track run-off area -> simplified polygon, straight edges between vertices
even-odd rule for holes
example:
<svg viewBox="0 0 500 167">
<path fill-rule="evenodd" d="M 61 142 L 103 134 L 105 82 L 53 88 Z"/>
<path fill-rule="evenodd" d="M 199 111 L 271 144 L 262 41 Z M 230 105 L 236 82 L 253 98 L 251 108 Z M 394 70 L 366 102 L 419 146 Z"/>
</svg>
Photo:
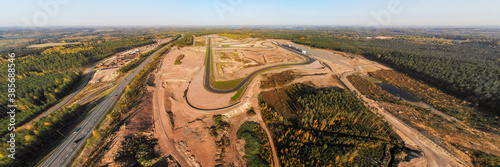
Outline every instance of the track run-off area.
<svg viewBox="0 0 500 167">
<path fill-rule="evenodd" d="M 274 43 L 276 46 L 281 47 L 299 55 L 305 58 L 307 60 L 302 62 L 296 63 L 289 63 L 270 66 L 256 70 L 244 78 L 240 78 L 231 81 L 236 81 L 241 80 L 237 86 L 230 88 L 224 89 L 220 89 L 214 88 L 213 83 L 216 83 L 214 75 L 213 66 L 213 53 L 211 45 L 211 37 L 208 37 L 207 48 L 205 60 L 205 68 L 204 79 L 203 83 L 205 90 L 214 93 L 220 93 L 224 94 L 228 93 L 232 93 L 238 90 L 240 94 L 235 96 L 239 96 L 237 102 L 223 107 L 215 108 L 202 108 L 192 105 L 187 97 L 187 92 L 190 86 L 188 88 L 184 93 L 184 95 L 186 102 L 191 108 L 204 111 L 213 111 L 227 109 L 236 106 L 241 103 L 241 98 L 246 90 L 246 86 L 258 75 L 264 72 L 270 71 L 272 70 L 284 68 L 292 66 L 307 65 L 312 63 L 317 60 L 309 56 L 288 48 L 280 46 L 278 42 Z M 230 81 L 223 81 L 226 82 L 232 82 Z"/>
<path fill-rule="evenodd" d="M 317 60 L 313 58 L 306 55 L 290 49 L 285 47 L 282 48 L 284 48 L 306 58 L 306 61 L 298 63 L 292 63 L 282 64 L 266 67 L 255 71 L 250 74 L 241 81 L 237 86 L 233 88 L 223 89 L 217 89 L 212 86 L 213 85 L 211 84 L 216 82 L 214 76 L 212 68 L 213 68 L 213 54 L 211 46 L 211 37 L 209 37 L 208 40 L 206 56 L 205 66 L 204 85 L 205 89 L 211 92 L 216 93 L 229 93 L 240 90 L 242 88 L 256 76 L 261 73 L 267 71 L 283 67 L 301 65 L 305 65 L 313 63 L 313 62 Z M 275 43 L 275 45 L 282 47 L 279 44 Z M 241 79 L 237 79 L 235 80 L 239 80 Z"/>
</svg>

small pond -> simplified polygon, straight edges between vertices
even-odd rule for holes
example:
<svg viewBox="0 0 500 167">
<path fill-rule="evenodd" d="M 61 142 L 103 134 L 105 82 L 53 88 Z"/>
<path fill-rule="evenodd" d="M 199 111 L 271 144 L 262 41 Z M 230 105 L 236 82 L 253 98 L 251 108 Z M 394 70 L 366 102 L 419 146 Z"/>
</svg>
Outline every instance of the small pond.
<svg viewBox="0 0 500 167">
<path fill-rule="evenodd" d="M 380 87 L 384 90 L 395 96 L 399 97 L 405 100 L 412 102 L 421 102 L 421 100 L 414 96 L 406 92 L 405 91 L 388 84 L 382 83 L 376 83 L 376 85 Z"/>
</svg>

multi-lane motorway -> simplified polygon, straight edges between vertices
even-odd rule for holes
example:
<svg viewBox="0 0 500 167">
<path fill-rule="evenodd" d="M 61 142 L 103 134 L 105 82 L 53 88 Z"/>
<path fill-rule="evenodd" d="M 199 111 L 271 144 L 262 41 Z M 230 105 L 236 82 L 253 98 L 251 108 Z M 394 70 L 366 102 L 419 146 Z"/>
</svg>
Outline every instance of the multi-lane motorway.
<svg viewBox="0 0 500 167">
<path fill-rule="evenodd" d="M 120 82 L 117 86 L 92 112 L 76 129 L 73 133 L 66 137 L 66 138 L 46 160 L 42 163 L 41 167 L 59 167 L 64 166 L 68 164 L 70 159 L 74 156 L 81 146 L 85 143 L 84 141 L 90 136 L 91 132 L 100 121 L 105 116 L 107 111 L 110 110 L 113 105 L 118 99 L 126 87 L 145 65 L 163 49 L 163 48 L 157 51 L 150 56 L 143 62 L 129 75 Z M 182 35 L 179 39 L 183 37 Z M 168 45 L 164 47 L 165 49 Z"/>
<path fill-rule="evenodd" d="M 88 83 L 92 78 L 93 74 L 93 69 L 97 63 L 90 67 L 89 68 L 87 73 L 81 81 L 79 87 L 72 93 L 65 98 L 65 99 L 42 115 L 43 116 L 47 116 L 52 112 L 57 110 L 63 106 L 79 93 Z M 38 117 L 37 119 L 39 119 Z"/>
</svg>

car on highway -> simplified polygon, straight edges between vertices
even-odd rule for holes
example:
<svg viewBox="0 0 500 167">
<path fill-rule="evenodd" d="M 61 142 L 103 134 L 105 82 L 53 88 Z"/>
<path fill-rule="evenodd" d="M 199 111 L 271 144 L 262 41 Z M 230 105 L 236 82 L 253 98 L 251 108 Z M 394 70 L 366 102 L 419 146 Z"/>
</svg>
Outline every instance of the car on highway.
<svg viewBox="0 0 500 167">
<path fill-rule="evenodd" d="M 74 143 L 77 143 L 83 139 L 85 137 L 82 137 L 74 141 Z"/>
<path fill-rule="evenodd" d="M 81 127 L 77 128 L 73 133 L 76 133 L 80 131 L 81 129 Z"/>
</svg>

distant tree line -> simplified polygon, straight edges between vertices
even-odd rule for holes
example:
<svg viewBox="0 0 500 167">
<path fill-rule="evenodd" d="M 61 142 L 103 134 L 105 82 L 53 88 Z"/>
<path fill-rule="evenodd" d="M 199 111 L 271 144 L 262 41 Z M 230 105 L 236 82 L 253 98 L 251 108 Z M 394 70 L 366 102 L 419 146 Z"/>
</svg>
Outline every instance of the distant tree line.
<svg viewBox="0 0 500 167">
<path fill-rule="evenodd" d="M 109 41 L 92 45 L 73 45 L 69 47 L 57 46 L 59 47 L 48 47 L 43 50 L 35 49 L 34 55 L 19 57 L 15 60 L 16 80 L 16 104 L 19 110 L 16 116 L 17 124 L 22 124 L 49 108 L 62 98 L 69 94 L 81 78 L 80 70 L 84 67 L 115 53 L 129 49 L 153 43 L 155 42 L 151 39 L 147 39 L 136 37 L 133 38 L 114 40 Z M 1 75 L 0 82 L 0 93 L 7 94 L 7 75 Z M 0 108 L 2 111 L 7 110 L 8 96 L 0 96 Z M 7 71 L 7 62 L 0 62 L 0 71 Z M 6 115 L 3 111 L 0 115 L 0 122 L 7 122 Z M 1 128 L 0 134 L 4 134 L 7 128 Z M 2 127 L 8 124 L 1 124 Z"/>
<path fill-rule="evenodd" d="M 468 43 L 453 45 L 433 45 L 417 44 L 403 40 L 374 40 L 370 41 L 343 39 L 328 37 L 313 36 L 315 37 L 295 38 L 292 40 L 298 43 L 320 48 L 324 48 L 359 54 L 363 55 L 369 58 L 385 63 L 398 70 L 458 95 L 470 101 L 478 103 L 489 108 L 500 108 L 500 60 L 500 47 L 475 43 Z"/>
<path fill-rule="evenodd" d="M 358 33 L 355 29 L 323 29 L 319 28 L 304 30 L 283 30 L 219 29 L 206 31 L 203 33 L 215 33 L 234 38 L 245 38 L 249 37 L 267 39 L 287 39 L 297 43 L 319 48 L 335 50 L 362 55 L 366 57 L 389 65 L 397 70 L 436 86 L 455 95 L 489 109 L 496 111 L 500 106 L 500 44 L 498 38 L 467 35 L 440 34 L 430 36 L 426 30 L 422 32 L 404 29 L 387 31 L 381 31 L 391 34 L 397 34 L 405 38 L 383 39 L 367 39 L 366 36 L 375 35 Z M 435 37 L 462 41 L 456 41 L 446 44 L 427 42 L 417 42 L 409 38 L 418 36 L 429 38 Z"/>
</svg>

